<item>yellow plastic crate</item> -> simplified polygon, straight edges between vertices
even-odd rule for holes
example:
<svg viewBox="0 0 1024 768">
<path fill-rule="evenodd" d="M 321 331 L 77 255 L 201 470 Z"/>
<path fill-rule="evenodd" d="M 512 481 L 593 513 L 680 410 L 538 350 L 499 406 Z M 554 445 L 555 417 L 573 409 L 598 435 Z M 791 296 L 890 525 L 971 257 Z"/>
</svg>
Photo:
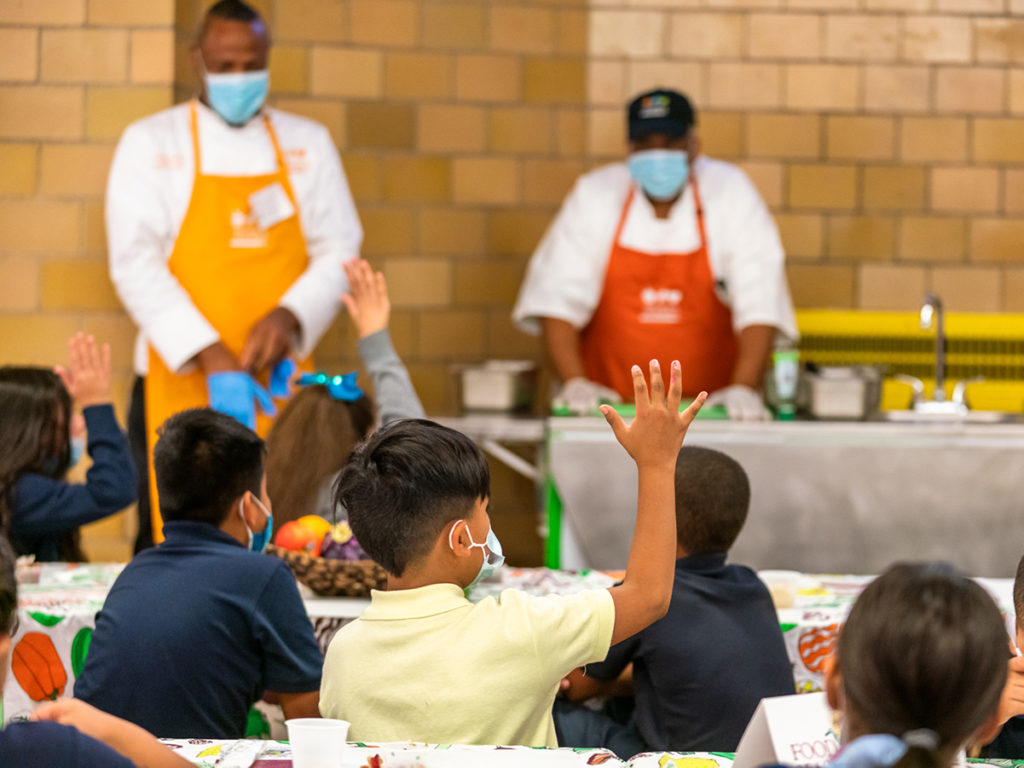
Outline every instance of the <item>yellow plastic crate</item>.
<svg viewBox="0 0 1024 768">
<path fill-rule="evenodd" d="M 796 313 L 801 336 L 799 347 L 802 361 L 824 366 L 865 364 L 885 366 L 887 377 L 900 372 L 924 380 L 926 396 L 930 396 L 934 387 L 935 331 L 921 329 L 917 312 L 878 312 L 823 310 L 801 310 Z M 1006 314 L 946 313 L 945 320 L 947 340 L 946 357 L 946 394 L 950 397 L 956 381 L 983 375 L 985 381 L 972 384 L 967 391 L 972 409 L 1017 412 L 1024 410 L 1024 315 Z M 909 407 L 911 392 L 906 384 L 887 378 L 883 387 L 881 408 L 900 409 Z"/>
</svg>

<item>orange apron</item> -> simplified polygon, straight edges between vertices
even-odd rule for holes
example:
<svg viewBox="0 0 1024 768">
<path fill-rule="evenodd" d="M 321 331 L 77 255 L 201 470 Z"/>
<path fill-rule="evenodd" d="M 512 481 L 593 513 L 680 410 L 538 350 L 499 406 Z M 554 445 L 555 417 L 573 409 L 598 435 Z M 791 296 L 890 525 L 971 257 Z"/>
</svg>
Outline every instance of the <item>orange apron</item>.
<svg viewBox="0 0 1024 768">
<path fill-rule="evenodd" d="M 281 297 L 308 266 L 308 255 L 298 216 L 298 208 L 277 138 L 268 117 L 262 118 L 275 152 L 277 167 L 273 173 L 254 176 L 218 176 L 202 174 L 196 103 L 191 103 L 190 122 L 195 161 L 194 183 L 190 202 L 168 263 L 169 269 L 190 296 L 195 306 L 217 331 L 222 342 L 238 357 L 254 324 L 278 305 Z M 185 409 L 209 405 L 206 376 L 200 369 L 182 375 L 172 372 L 150 344 L 145 382 L 146 427 L 150 469 L 150 492 L 154 541 L 164 540 L 153 468 L 153 447 L 157 439 L 156 430 L 168 417 Z M 279 182 L 294 209 L 293 215 L 263 230 L 251 213 L 249 195 Z M 257 418 L 257 431 L 265 437 L 272 419 L 260 413 Z M 309 359 L 299 365 L 300 370 L 312 370 Z M 265 387 L 268 383 L 266 371 L 259 380 Z"/>
<path fill-rule="evenodd" d="M 581 354 L 586 377 L 613 388 L 628 402 L 634 398 L 630 366 L 638 363 L 646 372 L 649 359 L 657 359 L 665 372 L 673 359 L 679 359 L 682 369 L 682 389 L 684 396 L 694 396 L 702 390 L 712 392 L 730 383 L 737 356 L 737 342 L 730 309 L 718 298 L 709 261 L 703 211 L 695 177 L 691 177 L 701 246 L 689 253 L 646 253 L 622 246 L 620 239 L 636 190 L 632 188 L 624 204 L 613 240 L 600 301 L 590 321 L 581 333 Z"/>
</svg>

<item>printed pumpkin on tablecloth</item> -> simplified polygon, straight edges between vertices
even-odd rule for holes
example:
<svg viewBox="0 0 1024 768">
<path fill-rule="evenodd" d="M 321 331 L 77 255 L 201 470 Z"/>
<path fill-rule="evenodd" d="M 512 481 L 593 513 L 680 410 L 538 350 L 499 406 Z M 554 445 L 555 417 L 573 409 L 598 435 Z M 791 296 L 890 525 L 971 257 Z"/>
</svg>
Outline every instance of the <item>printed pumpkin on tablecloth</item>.
<svg viewBox="0 0 1024 768">
<path fill-rule="evenodd" d="M 839 632 L 840 625 L 836 623 L 823 627 L 813 629 L 803 632 L 800 636 L 798 645 L 800 657 L 806 669 L 819 675 L 823 672 L 827 659 L 832 655 Z"/>
<path fill-rule="evenodd" d="M 20 686 L 31 699 L 38 702 L 57 699 L 63 695 L 67 681 L 67 674 L 52 640 L 47 635 L 37 632 L 30 632 L 25 634 L 15 646 L 12 655 L 11 669 Z"/>
</svg>

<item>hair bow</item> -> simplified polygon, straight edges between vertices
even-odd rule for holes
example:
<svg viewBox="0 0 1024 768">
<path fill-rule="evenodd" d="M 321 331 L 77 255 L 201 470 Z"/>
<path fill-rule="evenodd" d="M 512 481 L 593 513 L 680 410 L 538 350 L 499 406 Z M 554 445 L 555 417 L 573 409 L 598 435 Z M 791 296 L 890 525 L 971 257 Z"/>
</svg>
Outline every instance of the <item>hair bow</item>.
<svg viewBox="0 0 1024 768">
<path fill-rule="evenodd" d="M 332 376 L 322 372 L 302 374 L 298 380 L 298 386 L 324 385 L 333 399 L 347 402 L 355 402 L 364 396 L 363 390 L 356 384 L 357 372 L 354 371 L 346 374 Z"/>
</svg>

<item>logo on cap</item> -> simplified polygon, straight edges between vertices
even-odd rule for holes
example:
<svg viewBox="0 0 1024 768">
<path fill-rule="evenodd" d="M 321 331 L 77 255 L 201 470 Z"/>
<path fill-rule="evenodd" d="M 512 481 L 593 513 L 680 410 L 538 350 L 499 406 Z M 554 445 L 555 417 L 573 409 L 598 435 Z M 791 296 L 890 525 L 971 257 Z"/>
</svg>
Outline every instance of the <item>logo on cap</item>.
<svg viewBox="0 0 1024 768">
<path fill-rule="evenodd" d="M 669 116 L 670 106 L 670 100 L 668 96 L 663 94 L 656 94 L 644 98 L 641 103 L 638 115 L 640 119 L 659 118 L 663 118 Z"/>
</svg>

